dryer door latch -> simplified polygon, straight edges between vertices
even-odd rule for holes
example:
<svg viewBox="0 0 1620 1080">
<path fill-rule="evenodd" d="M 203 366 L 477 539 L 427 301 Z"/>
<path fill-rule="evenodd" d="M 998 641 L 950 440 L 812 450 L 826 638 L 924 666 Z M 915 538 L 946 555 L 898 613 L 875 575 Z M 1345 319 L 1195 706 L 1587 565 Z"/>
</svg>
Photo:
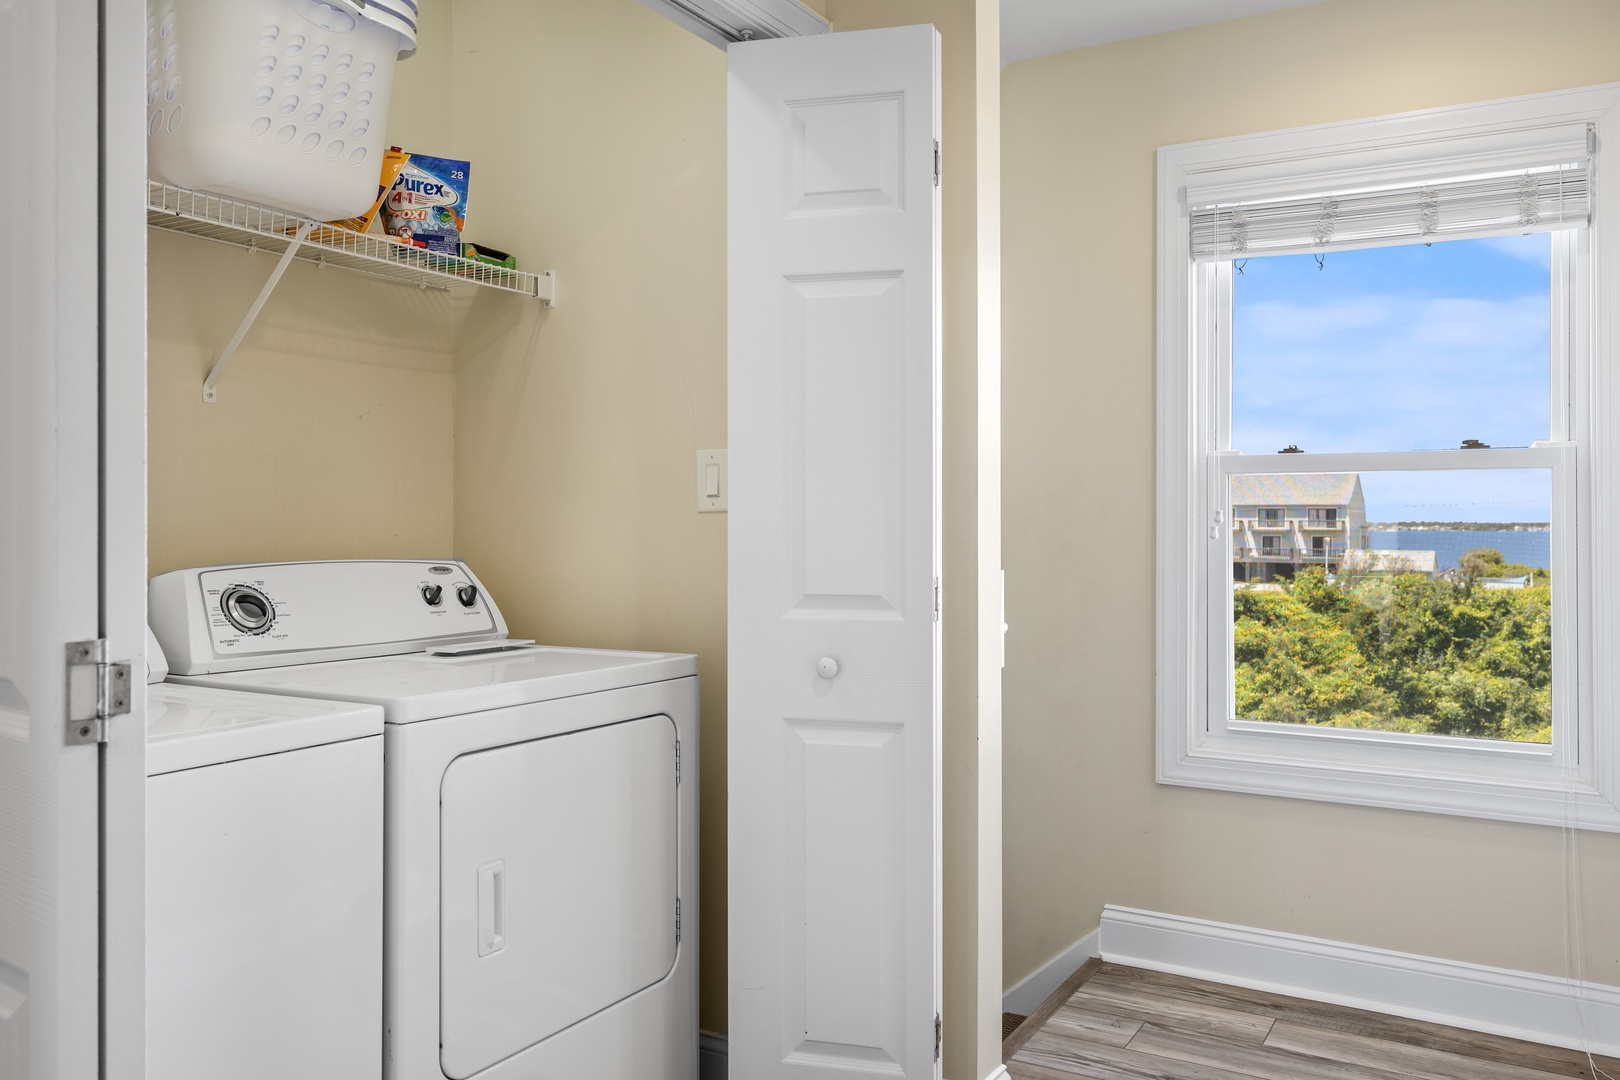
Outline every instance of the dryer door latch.
<svg viewBox="0 0 1620 1080">
<path fill-rule="evenodd" d="M 66 742 L 70 745 L 103 743 L 107 741 L 107 722 L 111 717 L 129 714 L 131 698 L 131 665 L 127 662 L 108 662 L 107 657 L 107 642 L 103 639 L 67 643 L 65 668 L 66 688 Z"/>
</svg>

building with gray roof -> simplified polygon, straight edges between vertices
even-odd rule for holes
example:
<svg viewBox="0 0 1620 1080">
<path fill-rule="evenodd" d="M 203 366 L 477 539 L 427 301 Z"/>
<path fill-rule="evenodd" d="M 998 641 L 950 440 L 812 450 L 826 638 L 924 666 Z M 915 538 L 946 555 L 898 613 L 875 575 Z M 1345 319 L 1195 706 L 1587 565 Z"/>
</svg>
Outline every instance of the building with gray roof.
<svg viewBox="0 0 1620 1080">
<path fill-rule="evenodd" d="M 1358 473 L 1296 473 L 1292 474 L 1237 475 L 1230 478 L 1233 580 L 1239 582 L 1269 582 L 1279 578 L 1290 578 L 1306 566 L 1322 566 L 1329 574 L 1337 571 L 1347 551 L 1364 550 L 1368 544 L 1367 516 Z"/>
</svg>

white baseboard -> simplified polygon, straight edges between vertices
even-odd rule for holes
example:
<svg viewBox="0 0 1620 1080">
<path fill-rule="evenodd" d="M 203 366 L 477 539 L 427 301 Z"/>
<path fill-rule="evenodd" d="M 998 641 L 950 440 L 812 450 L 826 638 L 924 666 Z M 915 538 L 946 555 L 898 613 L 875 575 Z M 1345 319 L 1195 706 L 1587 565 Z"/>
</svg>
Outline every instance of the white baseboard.
<svg viewBox="0 0 1620 1080">
<path fill-rule="evenodd" d="M 1100 955 L 1098 948 L 1099 930 L 1094 929 L 1004 992 L 1002 1005 L 1003 1011 L 1028 1016 L 1053 993 L 1090 958 Z"/>
<path fill-rule="evenodd" d="M 728 1080 L 729 1069 L 728 1043 L 726 1034 L 715 1034 L 699 1031 L 699 1080 Z"/>
<path fill-rule="evenodd" d="M 728 1080 L 728 1043 L 726 1034 L 699 1033 L 699 1080 Z M 1012 1080 L 1004 1064 L 1000 1064 L 983 1080 Z"/>
<path fill-rule="evenodd" d="M 1613 1056 L 1620 1055 L 1620 987 L 1566 979 L 1110 905 L 1104 908 L 1100 928 L 1100 955 L 1107 961 L 1369 1010 Z"/>
</svg>

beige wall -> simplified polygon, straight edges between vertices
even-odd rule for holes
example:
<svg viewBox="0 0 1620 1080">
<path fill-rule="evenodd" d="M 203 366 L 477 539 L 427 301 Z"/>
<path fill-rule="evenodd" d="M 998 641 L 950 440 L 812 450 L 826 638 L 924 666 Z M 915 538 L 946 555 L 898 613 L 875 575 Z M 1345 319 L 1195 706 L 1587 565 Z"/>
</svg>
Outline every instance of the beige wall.
<svg viewBox="0 0 1620 1080">
<path fill-rule="evenodd" d="M 1620 6 L 1609 0 L 1554 0 L 1534 6 L 1503 0 L 1332 0 L 1320 5 L 1019 63 L 1004 74 L 1006 517 L 1009 639 L 1006 675 L 1006 980 L 1010 985 L 1092 928 L 1108 902 L 1544 973 L 1565 972 L 1561 835 L 1546 829 L 1154 785 L 1154 152 L 1159 145 L 1620 80 Z M 1620 929 L 1613 898 L 1620 889 L 1620 836 L 1582 836 L 1587 978 L 1620 985 Z"/>
<path fill-rule="evenodd" d="M 153 231 L 149 238 L 149 573 L 218 562 L 339 557 L 445 557 L 452 552 L 450 335 L 433 323 L 448 324 L 449 300 L 356 277 L 331 271 L 293 265 L 219 383 L 217 404 L 201 402 L 202 381 L 274 264 L 274 258 L 196 239 Z"/>
<path fill-rule="evenodd" d="M 454 5 L 455 122 L 444 152 L 473 162 L 469 235 L 515 253 L 526 267 L 557 269 L 560 304 L 549 312 L 527 307 L 507 326 L 485 327 L 475 306 L 468 339 L 456 349 L 455 402 L 456 547 L 500 598 L 514 635 L 581 645 L 696 652 L 701 679 L 701 1026 L 726 1031 L 726 633 L 726 515 L 696 513 L 695 450 L 726 446 L 725 53 L 632 0 L 481 0 Z"/>
<path fill-rule="evenodd" d="M 292 265 L 219 383 L 217 404 L 202 403 L 201 383 L 275 264 L 275 257 L 152 230 L 148 248 L 149 574 L 224 561 L 359 557 L 442 557 L 453 553 L 451 362 L 458 324 L 469 305 L 441 293 L 404 289 L 343 272 Z M 450 110 L 441 88 L 448 70 L 448 13 L 427 4 L 419 55 L 400 67 L 390 125 L 391 141 L 421 147 L 449 124 Z"/>
</svg>

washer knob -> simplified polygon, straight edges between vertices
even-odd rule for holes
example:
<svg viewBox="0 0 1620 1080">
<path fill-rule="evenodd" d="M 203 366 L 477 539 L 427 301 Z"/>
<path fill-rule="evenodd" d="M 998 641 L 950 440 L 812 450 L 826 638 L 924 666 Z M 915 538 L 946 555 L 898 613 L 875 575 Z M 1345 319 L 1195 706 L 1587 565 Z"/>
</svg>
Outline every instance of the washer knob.
<svg viewBox="0 0 1620 1080">
<path fill-rule="evenodd" d="M 442 596 L 443 588 L 440 584 L 424 585 L 421 590 L 424 601 L 430 606 L 439 606 L 442 601 Z"/>
<path fill-rule="evenodd" d="M 456 591 L 457 597 L 460 603 L 464 607 L 472 607 L 477 602 L 478 596 L 478 591 L 476 586 L 469 584 L 458 587 Z"/>
<path fill-rule="evenodd" d="M 837 675 L 839 668 L 837 661 L 831 657 L 821 657 L 816 664 L 816 672 L 819 677 L 830 680 Z"/>
<path fill-rule="evenodd" d="M 260 634 L 268 631 L 275 618 L 274 606 L 259 589 L 244 585 L 235 585 L 225 590 L 220 601 L 221 610 L 228 622 L 239 632 L 250 634 Z"/>
</svg>

